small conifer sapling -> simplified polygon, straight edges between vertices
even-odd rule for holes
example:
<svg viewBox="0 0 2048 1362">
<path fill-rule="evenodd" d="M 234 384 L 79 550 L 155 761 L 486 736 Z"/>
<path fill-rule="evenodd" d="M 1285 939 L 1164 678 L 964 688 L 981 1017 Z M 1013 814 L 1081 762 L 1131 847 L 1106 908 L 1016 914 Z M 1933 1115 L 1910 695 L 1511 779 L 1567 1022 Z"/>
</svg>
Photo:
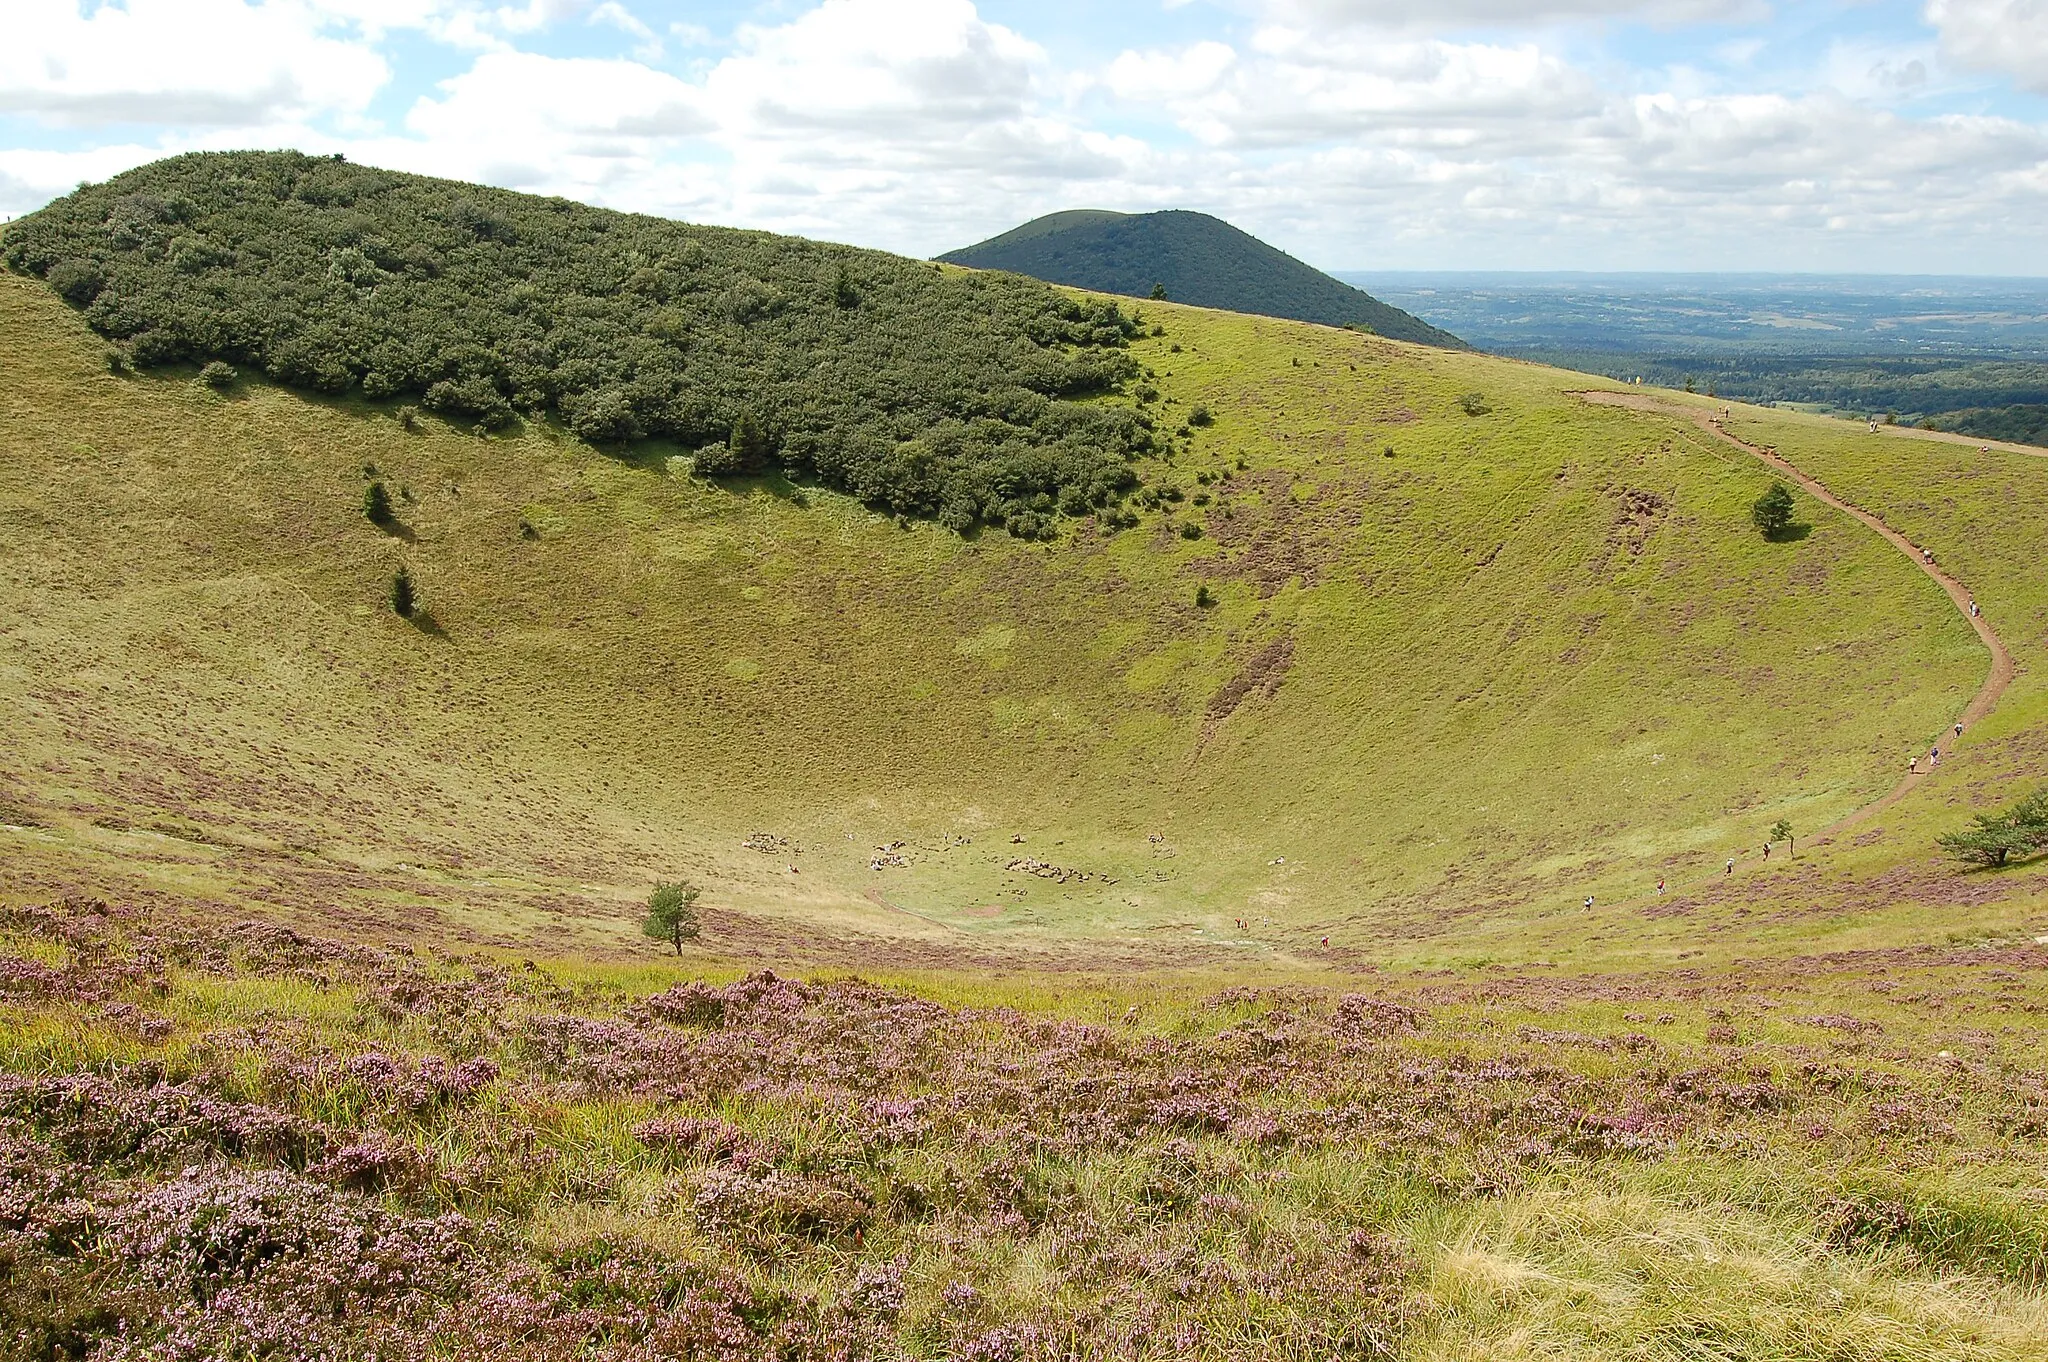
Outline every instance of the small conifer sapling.
<svg viewBox="0 0 2048 1362">
<path fill-rule="evenodd" d="M 1752 520 L 1766 539 L 1776 539 L 1783 535 L 1790 525 L 1794 509 L 1794 502 L 1788 489 L 1781 483 L 1774 483 L 1752 506 Z"/>
<path fill-rule="evenodd" d="M 416 605 L 414 584 L 407 569 L 401 566 L 394 575 L 391 586 L 390 599 L 392 610 L 402 618 L 411 619 L 415 613 Z"/>
</svg>

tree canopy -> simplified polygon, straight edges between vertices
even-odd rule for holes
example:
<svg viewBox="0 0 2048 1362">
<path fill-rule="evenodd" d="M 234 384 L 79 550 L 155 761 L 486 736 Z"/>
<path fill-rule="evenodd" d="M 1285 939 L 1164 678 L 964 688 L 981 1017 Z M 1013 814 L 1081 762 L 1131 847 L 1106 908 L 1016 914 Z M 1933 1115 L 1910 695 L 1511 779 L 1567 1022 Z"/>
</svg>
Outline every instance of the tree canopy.
<svg viewBox="0 0 2048 1362">
<path fill-rule="evenodd" d="M 2026 796 L 1999 812 L 1975 815 L 1967 827 L 1938 839 L 1939 845 L 1952 857 L 1966 862 L 1988 866 L 2004 866 L 2010 858 L 2027 856 L 2048 849 L 2048 786 Z"/>
<path fill-rule="evenodd" d="M 1784 534 L 1790 526 L 1795 507 L 1793 499 L 1788 489 L 1781 483 L 1773 483 L 1770 489 L 1763 493 L 1752 506 L 1752 520 L 1766 538 L 1774 539 Z"/>
<path fill-rule="evenodd" d="M 45 280 L 142 366 L 219 360 L 302 389 L 407 398 L 463 424 L 496 429 L 526 415 L 554 415 L 587 440 L 610 444 L 655 437 L 722 450 L 706 463 L 731 471 L 776 470 L 817 480 L 894 512 L 937 517 L 962 532 L 983 523 L 1039 534 L 1061 507 L 1106 506 L 1136 484 L 1128 460 L 1152 447 L 1150 420 L 1124 407 L 1076 400 L 1119 390 L 1135 370 L 1124 345 L 1136 326 L 1111 300 L 1077 300 L 1037 281 L 994 273 L 965 273 L 875 252 L 756 232 L 704 227 L 290 153 L 190 153 L 76 191 L 6 229 L 6 265 Z"/>
<path fill-rule="evenodd" d="M 669 942 L 680 956 L 684 941 L 697 939 L 701 930 L 695 906 L 702 890 L 686 882 L 664 882 L 657 885 L 650 896 L 647 912 L 642 924 L 643 934 L 650 939 Z"/>
</svg>

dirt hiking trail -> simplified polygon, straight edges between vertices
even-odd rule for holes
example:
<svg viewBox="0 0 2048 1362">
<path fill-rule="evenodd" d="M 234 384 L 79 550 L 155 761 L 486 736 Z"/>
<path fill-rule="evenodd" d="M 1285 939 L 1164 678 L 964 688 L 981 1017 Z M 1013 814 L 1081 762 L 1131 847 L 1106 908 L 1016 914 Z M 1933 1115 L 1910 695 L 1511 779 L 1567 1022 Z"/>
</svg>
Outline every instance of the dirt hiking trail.
<svg viewBox="0 0 2048 1362">
<path fill-rule="evenodd" d="M 1689 421 L 1716 438 L 1739 449 L 1783 475 L 1815 499 L 1850 516 L 1882 536 L 1942 588 L 1991 654 L 1992 664 L 1984 683 L 1955 720 L 1968 730 L 1989 714 L 2014 677 L 2014 663 L 2008 650 L 1986 618 L 1972 611 L 1973 596 L 1963 585 L 1902 534 L 1875 515 L 1844 500 L 1779 455 L 1774 447 L 1755 445 L 1728 432 L 1711 409 L 1664 399 L 1652 394 L 1609 390 L 1586 390 L 1574 394 L 1591 404 L 1624 408 Z M 1807 837 L 1808 845 L 1818 845 L 1894 805 L 1928 777 L 1930 754 L 1924 753 L 1904 777 L 1886 794 Z M 2043 451 L 1925 431 L 1889 428 L 1896 434 L 1942 439 L 1947 442 L 1975 445 L 1990 444 L 2017 452 L 2042 455 Z M 1945 731 L 1937 749 L 1952 735 Z M 1739 865 L 1754 856 L 1738 856 Z"/>
</svg>

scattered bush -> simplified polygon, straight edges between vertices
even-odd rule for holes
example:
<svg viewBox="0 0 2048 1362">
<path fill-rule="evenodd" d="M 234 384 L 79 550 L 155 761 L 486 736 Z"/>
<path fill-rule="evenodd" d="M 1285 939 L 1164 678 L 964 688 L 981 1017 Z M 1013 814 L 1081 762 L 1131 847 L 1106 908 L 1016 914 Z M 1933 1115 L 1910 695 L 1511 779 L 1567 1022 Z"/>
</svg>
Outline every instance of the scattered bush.
<svg viewBox="0 0 2048 1362">
<path fill-rule="evenodd" d="M 1197 608 L 1202 609 L 1210 608 L 1216 603 L 1216 599 L 1211 590 L 1206 584 L 1198 585 L 1195 595 L 1194 603 Z"/>
<path fill-rule="evenodd" d="M 387 489 L 383 481 L 373 481 L 365 489 L 363 497 L 363 511 L 369 521 L 381 527 L 391 524 L 393 513 L 392 503 Z"/>
<path fill-rule="evenodd" d="M 1492 409 L 1483 395 L 1477 392 L 1469 392 L 1460 396 L 1458 402 L 1461 410 L 1469 417 L 1476 417 L 1488 414 Z"/>
<path fill-rule="evenodd" d="M 416 605 L 414 584 L 407 568 L 401 566 L 395 573 L 392 580 L 389 597 L 392 611 L 402 618 L 410 619 L 414 616 Z"/>
<path fill-rule="evenodd" d="M 1185 521 L 1180 527 L 1179 533 L 1181 538 L 1191 541 L 1201 539 L 1205 533 L 1201 524 L 1195 521 Z"/>
<path fill-rule="evenodd" d="M 211 361 L 204 365 L 199 372 L 197 379 L 199 384 L 215 391 L 223 391 L 231 387 L 238 379 L 238 373 L 231 365 L 218 361 Z"/>
<path fill-rule="evenodd" d="M 1209 408 L 1202 404 L 1197 404 L 1191 411 L 1187 419 L 1187 424 L 1193 427 L 1205 428 L 1214 424 L 1214 418 Z"/>
</svg>

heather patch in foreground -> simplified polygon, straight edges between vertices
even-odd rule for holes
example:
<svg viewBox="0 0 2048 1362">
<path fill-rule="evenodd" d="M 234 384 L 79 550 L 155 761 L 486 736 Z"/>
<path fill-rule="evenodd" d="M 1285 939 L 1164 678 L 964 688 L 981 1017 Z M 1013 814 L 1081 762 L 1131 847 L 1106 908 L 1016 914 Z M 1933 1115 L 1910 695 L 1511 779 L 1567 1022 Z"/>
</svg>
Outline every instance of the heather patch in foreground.
<svg viewBox="0 0 2048 1362">
<path fill-rule="evenodd" d="M 0 930 L 0 1346 L 8 1357 L 1316 1358 L 1471 1355 L 1516 1338 L 1522 1351 L 1651 1357 L 1714 1356 L 2024 1356 L 2038 1329 L 2048 1238 L 2037 1197 L 2048 1090 L 2019 1047 L 1924 1053 L 1908 1005 L 2001 1006 L 2009 1024 L 2034 1018 L 2048 951 L 1985 953 L 1982 991 L 1930 975 L 1915 992 L 1849 990 L 1884 1016 L 1775 998 L 1749 979 L 1551 985 L 1542 999 L 1488 987 L 1227 990 L 1154 1020 L 1117 1009 L 1105 1025 L 1021 1008 L 942 1006 L 900 988 L 753 973 L 729 983 L 615 988 L 603 973 L 320 941 L 269 924 L 150 920 L 95 901 L 8 912 Z"/>
</svg>

